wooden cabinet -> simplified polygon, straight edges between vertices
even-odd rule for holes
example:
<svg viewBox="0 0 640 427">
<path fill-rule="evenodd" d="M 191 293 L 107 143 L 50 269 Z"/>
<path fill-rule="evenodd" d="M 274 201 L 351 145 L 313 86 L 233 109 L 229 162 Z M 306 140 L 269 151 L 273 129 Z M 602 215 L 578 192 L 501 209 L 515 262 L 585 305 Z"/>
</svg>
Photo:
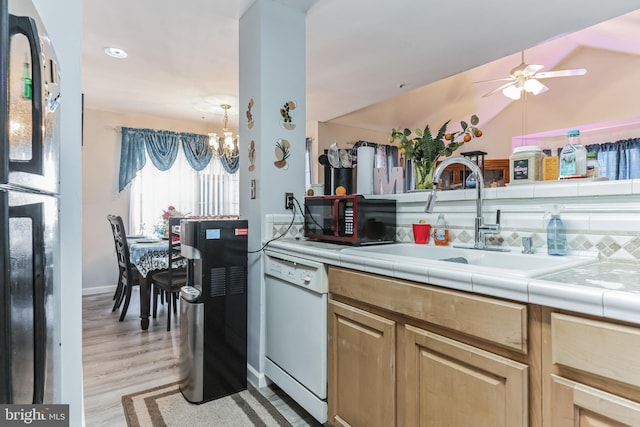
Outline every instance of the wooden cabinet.
<svg viewBox="0 0 640 427">
<path fill-rule="evenodd" d="M 509 183 L 510 175 L 510 163 L 509 159 L 492 159 L 484 161 L 484 183 L 485 187 L 501 187 Z M 441 176 L 441 189 L 455 189 L 462 188 L 462 184 L 470 172 L 463 166 L 459 164 L 454 164 L 447 167 Z"/>
<path fill-rule="evenodd" d="M 503 427 L 528 426 L 528 365 L 503 356 L 509 354 L 523 361 L 527 359 L 527 306 L 496 299 L 332 267 L 329 274 L 329 421 L 335 426 L 349 426 L 466 427 L 470 426 Z"/>
<path fill-rule="evenodd" d="M 601 427 L 640 426 L 640 329 L 638 325 L 575 314 L 536 305 L 519 303 L 336 267 L 329 267 L 329 422 L 335 426 L 434 427 L 500 426 L 563 427 Z"/>
<path fill-rule="evenodd" d="M 640 404 L 610 393 L 605 392 L 599 389 L 555 375 L 550 375 L 551 387 L 550 418 L 552 426 L 561 427 L 607 427 L 640 426 Z"/>
<path fill-rule="evenodd" d="M 640 331 L 637 327 L 562 313 L 554 312 L 546 309 L 546 341 L 551 344 L 546 350 L 546 361 L 544 400 L 546 425 L 556 427 L 605 427 L 640 426 L 640 364 L 637 356 L 640 345 Z"/>
<path fill-rule="evenodd" d="M 328 359 L 329 385 L 328 399 L 329 403 L 329 421 L 335 426 L 374 426 L 387 427 L 395 425 L 396 408 L 395 385 L 396 381 L 395 362 L 395 322 L 339 302 L 329 300 L 328 317 L 329 355 Z"/>
<path fill-rule="evenodd" d="M 406 324 L 405 338 L 406 376 L 406 426 L 443 427 L 459 426 L 490 427 L 504 427 L 527 426 L 527 366 L 497 355 L 440 335 L 411 326 Z"/>
</svg>

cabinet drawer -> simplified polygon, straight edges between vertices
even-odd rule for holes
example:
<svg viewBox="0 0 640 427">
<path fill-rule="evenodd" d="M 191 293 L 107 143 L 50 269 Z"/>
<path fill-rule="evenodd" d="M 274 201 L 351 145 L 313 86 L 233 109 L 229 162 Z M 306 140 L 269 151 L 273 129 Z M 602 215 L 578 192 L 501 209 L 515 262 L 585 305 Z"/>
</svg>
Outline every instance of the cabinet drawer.
<svg viewBox="0 0 640 427">
<path fill-rule="evenodd" d="M 527 307 L 524 305 L 436 287 L 339 268 L 331 267 L 329 274 L 329 291 L 334 294 L 343 296 L 382 308 L 389 311 L 421 320 L 484 340 L 521 353 L 527 354 Z"/>
<path fill-rule="evenodd" d="M 589 373 L 630 385 L 640 387 L 640 365 L 637 352 L 640 347 L 640 330 L 636 328 L 556 313 L 551 313 L 552 350 L 552 363 Z"/>
</svg>

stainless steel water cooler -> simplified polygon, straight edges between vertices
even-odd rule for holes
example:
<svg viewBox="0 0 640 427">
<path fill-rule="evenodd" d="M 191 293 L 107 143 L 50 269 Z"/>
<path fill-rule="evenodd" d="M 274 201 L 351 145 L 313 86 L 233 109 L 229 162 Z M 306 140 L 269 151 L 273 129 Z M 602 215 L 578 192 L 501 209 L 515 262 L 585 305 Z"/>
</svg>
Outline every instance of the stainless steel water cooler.
<svg viewBox="0 0 640 427">
<path fill-rule="evenodd" d="M 180 347 L 180 390 L 187 401 L 194 403 L 202 403 L 245 390 L 247 385 L 247 246 L 248 224 L 246 220 L 219 219 L 181 220 L 181 254 L 189 259 L 188 274 L 188 285 L 181 290 Z"/>
</svg>

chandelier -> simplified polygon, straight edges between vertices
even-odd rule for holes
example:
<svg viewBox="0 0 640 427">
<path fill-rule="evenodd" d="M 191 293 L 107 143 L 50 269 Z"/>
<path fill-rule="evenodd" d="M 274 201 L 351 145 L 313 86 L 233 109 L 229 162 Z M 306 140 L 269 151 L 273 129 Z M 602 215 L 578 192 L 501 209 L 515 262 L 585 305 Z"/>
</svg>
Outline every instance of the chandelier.
<svg viewBox="0 0 640 427">
<path fill-rule="evenodd" d="M 209 144 L 212 149 L 213 154 L 218 158 L 226 157 L 226 158 L 230 159 L 238 157 L 239 150 L 238 149 L 238 140 L 236 135 L 235 139 L 233 135 L 228 129 L 228 110 L 232 107 L 228 104 L 223 104 L 219 106 L 224 109 L 223 136 L 218 136 L 217 133 L 209 133 Z"/>
</svg>

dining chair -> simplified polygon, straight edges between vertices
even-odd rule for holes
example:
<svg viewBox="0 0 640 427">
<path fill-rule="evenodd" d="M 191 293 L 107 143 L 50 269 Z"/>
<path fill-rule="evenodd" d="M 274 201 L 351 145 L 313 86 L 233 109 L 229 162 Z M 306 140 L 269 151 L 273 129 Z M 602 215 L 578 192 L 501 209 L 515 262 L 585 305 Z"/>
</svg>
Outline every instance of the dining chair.
<svg viewBox="0 0 640 427">
<path fill-rule="evenodd" d="M 153 317 L 155 320 L 157 313 L 157 304 L 158 296 L 165 292 L 167 304 L 167 331 L 171 330 L 171 311 L 177 316 L 177 306 L 178 296 L 181 288 L 187 284 L 187 278 L 186 267 L 182 268 L 174 268 L 173 265 L 176 260 L 182 258 L 180 251 L 180 241 L 175 241 L 174 237 L 180 236 L 175 230 L 180 224 L 181 217 L 169 217 L 168 252 L 170 258 L 167 269 L 152 275 L 151 280 L 154 298 L 153 305 Z"/>
<path fill-rule="evenodd" d="M 114 305 L 112 309 L 112 312 L 119 308 L 121 304 L 123 299 L 123 295 L 122 290 L 123 289 L 121 277 L 121 270 L 118 264 L 118 277 L 117 286 L 112 299 L 114 300 Z M 115 251 L 117 254 L 118 250 L 118 245 L 116 237 L 113 231 L 113 226 L 110 221 L 108 216 L 107 218 L 109 221 L 112 232 L 112 236 L 114 237 Z"/>
<path fill-rule="evenodd" d="M 111 227 L 114 241 L 119 272 L 118 283 L 113 299 L 115 300 L 112 312 L 119 308 L 124 301 L 124 305 L 120 314 L 119 321 L 123 321 L 130 303 L 132 287 L 139 284 L 139 274 L 136 268 L 131 265 L 128 245 L 122 217 L 117 215 L 110 214 L 106 215 Z"/>
</svg>

